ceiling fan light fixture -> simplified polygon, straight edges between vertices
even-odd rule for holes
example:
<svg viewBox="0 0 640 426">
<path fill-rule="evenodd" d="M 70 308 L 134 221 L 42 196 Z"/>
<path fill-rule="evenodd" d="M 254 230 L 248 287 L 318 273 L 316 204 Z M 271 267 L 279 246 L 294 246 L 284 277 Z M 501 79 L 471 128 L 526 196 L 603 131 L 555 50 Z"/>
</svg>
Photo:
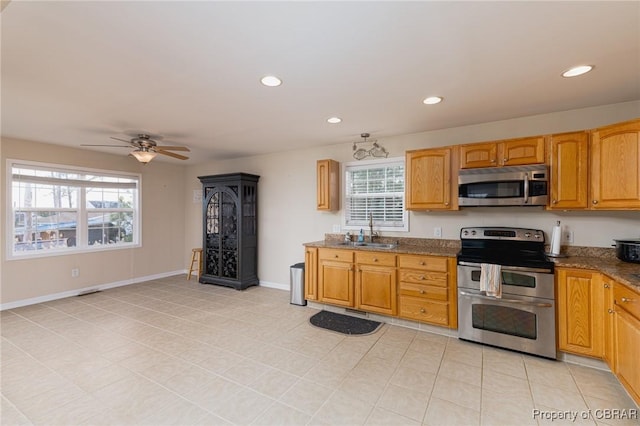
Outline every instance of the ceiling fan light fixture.
<svg viewBox="0 0 640 426">
<path fill-rule="evenodd" d="M 146 149 L 139 149 L 131 152 L 130 154 L 136 158 L 140 163 L 146 164 L 148 163 L 156 157 L 157 153 Z"/>
<path fill-rule="evenodd" d="M 563 72 L 562 76 L 567 78 L 579 76 L 589 72 L 595 67 L 591 65 L 581 65 L 569 69 Z"/>
</svg>

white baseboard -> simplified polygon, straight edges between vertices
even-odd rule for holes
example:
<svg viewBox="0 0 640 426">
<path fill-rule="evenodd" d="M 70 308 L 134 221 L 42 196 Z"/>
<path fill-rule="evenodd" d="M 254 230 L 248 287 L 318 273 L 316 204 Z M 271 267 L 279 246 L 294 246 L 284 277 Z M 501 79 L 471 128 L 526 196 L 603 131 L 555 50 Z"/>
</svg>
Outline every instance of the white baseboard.
<svg viewBox="0 0 640 426">
<path fill-rule="evenodd" d="M 181 270 L 145 276 L 109 283 L 57 293 L 26 299 L 5 303 L 0 305 L 0 311 L 17 308 L 30 305 L 76 296 L 80 294 L 95 291 L 99 291 L 137 283 L 157 279 L 178 275 L 186 273 L 186 270 Z"/>
<path fill-rule="evenodd" d="M 270 282 L 259 280 L 259 285 L 263 287 L 272 288 L 281 290 L 290 291 L 290 285 L 286 284 L 288 285 L 277 283 Z"/>
</svg>

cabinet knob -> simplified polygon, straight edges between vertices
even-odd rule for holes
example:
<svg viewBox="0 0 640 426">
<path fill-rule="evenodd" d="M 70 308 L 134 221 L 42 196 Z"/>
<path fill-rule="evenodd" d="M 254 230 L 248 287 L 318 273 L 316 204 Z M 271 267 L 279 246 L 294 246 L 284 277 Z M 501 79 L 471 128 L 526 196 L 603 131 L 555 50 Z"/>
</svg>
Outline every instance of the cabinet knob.
<svg viewBox="0 0 640 426">
<path fill-rule="evenodd" d="M 422 288 L 421 290 L 419 290 L 420 295 L 421 294 L 425 294 L 425 292 Z"/>
<path fill-rule="evenodd" d="M 604 288 L 610 288 L 610 285 L 606 283 L 604 284 Z"/>
<path fill-rule="evenodd" d="M 632 303 L 633 301 L 633 299 L 625 298 L 627 297 L 622 297 L 621 300 L 624 303 Z"/>
<path fill-rule="evenodd" d="M 420 313 L 425 313 L 426 312 L 424 308 L 420 308 Z"/>
<path fill-rule="evenodd" d="M 333 256 L 336 258 L 340 257 L 336 254 Z"/>
<path fill-rule="evenodd" d="M 598 204 L 598 200 L 593 200 L 592 203 L 593 204 L 595 205 Z"/>
<path fill-rule="evenodd" d="M 425 276 L 423 274 L 421 277 L 420 275 L 420 280 L 425 280 Z"/>
<path fill-rule="evenodd" d="M 376 258 L 373 259 L 374 262 L 378 262 L 378 259 Z"/>
<path fill-rule="evenodd" d="M 606 311 L 610 314 L 613 314 L 615 312 L 611 309 L 609 309 Z"/>
<path fill-rule="evenodd" d="M 445 206 L 449 206 L 451 204 L 449 202 L 445 202 L 444 204 Z"/>
<path fill-rule="evenodd" d="M 495 159 L 491 159 L 490 161 L 491 163 L 495 163 L 497 161 Z"/>
<path fill-rule="evenodd" d="M 420 265 L 423 265 L 424 267 L 425 263 L 424 261 L 420 261 Z"/>
<path fill-rule="evenodd" d="M 554 204 L 557 204 L 558 202 L 558 201 L 554 199 L 553 201 L 552 199 L 552 203 Z"/>
<path fill-rule="evenodd" d="M 504 158 L 503 160 L 503 164 L 507 162 L 508 160 L 508 158 Z"/>
</svg>

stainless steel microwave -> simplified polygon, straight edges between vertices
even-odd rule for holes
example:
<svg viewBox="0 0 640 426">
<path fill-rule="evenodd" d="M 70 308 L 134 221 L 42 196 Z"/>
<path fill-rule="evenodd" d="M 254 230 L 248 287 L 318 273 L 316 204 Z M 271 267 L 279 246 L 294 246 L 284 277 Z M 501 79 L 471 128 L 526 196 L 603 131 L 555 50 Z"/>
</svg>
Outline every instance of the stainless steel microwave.
<svg viewBox="0 0 640 426">
<path fill-rule="evenodd" d="M 549 173 L 546 165 L 528 165 L 524 166 L 517 166 L 490 168 L 464 169 L 459 171 L 458 186 L 459 206 L 463 207 L 468 206 L 546 206 L 548 201 L 548 177 Z"/>
</svg>

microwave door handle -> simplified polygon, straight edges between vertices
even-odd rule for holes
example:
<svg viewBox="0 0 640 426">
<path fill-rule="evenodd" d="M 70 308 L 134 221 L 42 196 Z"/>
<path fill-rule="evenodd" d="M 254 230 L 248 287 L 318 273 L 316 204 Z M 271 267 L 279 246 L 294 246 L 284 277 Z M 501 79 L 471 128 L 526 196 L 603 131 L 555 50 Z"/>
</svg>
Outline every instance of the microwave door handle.
<svg viewBox="0 0 640 426">
<path fill-rule="evenodd" d="M 524 202 L 525 204 L 528 203 L 529 193 L 529 182 L 528 173 L 525 173 L 524 176 Z"/>
</svg>

